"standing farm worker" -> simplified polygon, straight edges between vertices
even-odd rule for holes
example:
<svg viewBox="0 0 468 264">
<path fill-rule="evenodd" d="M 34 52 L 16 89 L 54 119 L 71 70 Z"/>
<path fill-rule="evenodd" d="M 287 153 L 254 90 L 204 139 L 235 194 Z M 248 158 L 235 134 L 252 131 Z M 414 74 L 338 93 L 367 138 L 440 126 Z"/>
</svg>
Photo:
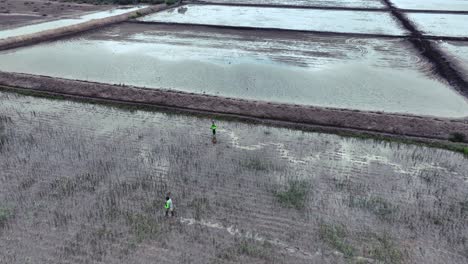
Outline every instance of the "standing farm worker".
<svg viewBox="0 0 468 264">
<path fill-rule="evenodd" d="M 210 128 L 212 131 L 214 137 L 216 135 L 216 131 L 217 127 L 215 124 L 214 120 L 213 119 L 212 124 Z"/>
<path fill-rule="evenodd" d="M 165 215 L 168 216 L 169 212 L 171 212 L 171 216 L 174 216 L 174 208 L 171 198 L 168 196 L 166 196 L 166 202 L 164 207 L 166 211 Z"/>
</svg>

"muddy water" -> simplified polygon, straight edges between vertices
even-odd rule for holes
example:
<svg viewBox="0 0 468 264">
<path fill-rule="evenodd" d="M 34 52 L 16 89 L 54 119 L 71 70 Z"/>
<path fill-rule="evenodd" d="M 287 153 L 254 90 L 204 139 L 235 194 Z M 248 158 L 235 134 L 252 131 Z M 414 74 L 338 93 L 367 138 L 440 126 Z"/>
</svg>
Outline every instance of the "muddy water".
<svg viewBox="0 0 468 264">
<path fill-rule="evenodd" d="M 11 37 L 15 37 L 39 32 L 69 26 L 78 24 L 90 21 L 96 19 L 110 17 L 122 14 L 140 9 L 145 7 L 134 7 L 130 8 L 118 8 L 106 11 L 102 11 L 89 14 L 81 16 L 76 18 L 62 19 L 36 24 L 4 30 L 0 30 L 0 39 L 5 39 Z"/>
<path fill-rule="evenodd" d="M 458 14 L 439 14 L 417 13 L 407 13 L 408 18 L 415 23 L 417 27 L 423 34 L 437 36 L 462 37 L 468 37 L 468 15 Z"/>
<path fill-rule="evenodd" d="M 426 0 L 422 1 L 406 0 L 391 0 L 396 7 L 406 9 L 429 10 L 441 10 L 464 11 L 468 11 L 468 1 L 464 0 Z"/>
<path fill-rule="evenodd" d="M 380 0 L 316 0 L 312 1 L 308 0 L 253 0 L 255 1 L 249 0 L 207 0 L 202 2 L 219 3 L 228 3 L 251 4 L 267 4 L 286 5 L 303 6 L 338 7 L 345 7 L 368 8 L 381 8 L 385 7 Z"/>
<path fill-rule="evenodd" d="M 431 77 L 430 66 L 414 52 L 408 44 L 401 40 L 356 39 L 324 37 L 296 34 L 280 34 L 274 36 L 268 33 L 244 34 L 234 31 L 194 31 L 181 27 L 176 31 L 170 27 L 132 24 L 128 23 L 75 38 L 1 53 L 0 58 L 0 70 L 110 83 L 170 89 L 249 99 L 331 107 L 406 113 L 451 117 L 468 116 L 468 105 L 465 100 L 445 84 Z"/>
<path fill-rule="evenodd" d="M 0 119 L 6 129 L 0 153 L 0 206 L 14 213 L 0 231 L 1 263 L 147 263 L 155 259 L 160 263 L 186 263 L 190 255 L 190 263 L 222 262 L 231 259 L 244 263 L 324 263 L 346 263 L 364 258 L 377 261 L 391 253 L 392 263 L 466 263 L 468 183 L 468 164 L 463 155 L 442 150 L 406 145 L 385 143 L 232 122 L 218 121 L 217 144 L 213 144 L 209 130 L 210 120 L 155 112 L 127 111 L 95 105 L 19 96 L 0 92 Z M 293 181 L 305 182 L 308 186 L 302 209 L 284 207 L 274 196 L 275 191 L 283 190 Z M 344 247 L 335 248 L 321 231 L 323 226 L 342 226 L 346 231 L 346 238 L 336 238 L 355 253 L 346 260 L 340 252 Z M 161 218 L 164 193 L 171 192 L 179 217 L 171 221 Z M 247 238 L 246 243 L 268 241 L 267 245 L 247 244 L 255 253 L 244 252 L 237 242 Z M 385 247 L 375 247 L 385 240 Z M 381 254 L 373 255 L 373 248 Z"/>
<path fill-rule="evenodd" d="M 321 31 L 356 33 L 366 33 L 396 35 L 405 35 L 406 31 L 400 27 L 396 20 L 393 19 L 390 13 L 382 12 L 368 12 L 354 11 L 320 10 L 290 9 L 227 6 L 189 5 L 178 8 L 177 10 L 172 9 L 167 11 L 142 17 L 138 20 L 153 22 L 166 22 L 232 26 L 287 29 Z"/>
</svg>

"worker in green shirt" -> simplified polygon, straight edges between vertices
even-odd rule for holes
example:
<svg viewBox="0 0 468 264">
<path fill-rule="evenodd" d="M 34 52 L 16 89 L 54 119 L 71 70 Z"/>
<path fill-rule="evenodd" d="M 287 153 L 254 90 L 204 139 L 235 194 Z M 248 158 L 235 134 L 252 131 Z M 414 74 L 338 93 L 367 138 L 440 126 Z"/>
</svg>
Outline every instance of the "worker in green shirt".
<svg viewBox="0 0 468 264">
<path fill-rule="evenodd" d="M 174 207 L 172 201 L 172 199 L 168 196 L 166 196 L 166 202 L 164 206 L 164 207 L 166 211 L 165 215 L 168 216 L 170 211 L 172 218 L 174 215 Z"/>
<path fill-rule="evenodd" d="M 212 131 L 214 137 L 216 135 L 216 131 L 217 127 L 215 124 L 214 120 L 213 119 L 212 124 L 210 128 Z"/>
</svg>

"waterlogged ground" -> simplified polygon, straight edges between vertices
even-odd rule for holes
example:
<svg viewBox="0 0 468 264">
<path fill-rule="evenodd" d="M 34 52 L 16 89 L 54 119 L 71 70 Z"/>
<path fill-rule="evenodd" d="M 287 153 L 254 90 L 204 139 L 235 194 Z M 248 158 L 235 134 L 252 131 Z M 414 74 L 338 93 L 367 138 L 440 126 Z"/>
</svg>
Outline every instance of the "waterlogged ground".
<svg viewBox="0 0 468 264">
<path fill-rule="evenodd" d="M 0 39 L 5 39 L 11 37 L 16 37 L 20 36 L 59 28 L 78 24 L 91 21 L 91 20 L 103 18 L 110 17 L 134 11 L 144 7 L 133 7 L 131 8 L 117 8 L 110 10 L 105 11 L 101 11 L 89 14 L 74 18 L 70 18 L 55 20 L 42 23 L 24 26 L 10 29 L 0 30 Z"/>
<path fill-rule="evenodd" d="M 464 0 L 426 0 L 422 1 L 410 0 L 390 0 L 396 7 L 404 9 L 428 10 L 441 10 L 462 11 L 468 11 L 468 1 Z"/>
<path fill-rule="evenodd" d="M 171 9 L 139 18 L 140 21 L 155 22 L 164 22 L 232 26 L 286 29 L 337 32 L 381 34 L 392 35 L 405 35 L 407 32 L 392 17 L 390 13 L 384 12 L 374 12 L 331 10 L 295 9 L 287 9 L 277 8 L 228 6 L 204 5 L 187 5 L 176 9 Z"/>
<path fill-rule="evenodd" d="M 436 43 L 438 43 L 438 44 L 445 52 L 459 63 L 464 71 L 465 75 L 468 76 L 468 42 L 451 42 L 441 41 Z"/>
<path fill-rule="evenodd" d="M 218 121 L 217 143 L 213 145 L 209 130 L 210 120 L 155 112 L 128 111 L 96 105 L 36 98 L 0 93 L 0 186 L 0 263 L 295 263 L 466 263 L 468 256 L 468 161 L 463 155 L 442 150 L 406 145 L 385 143 L 232 122 Z M 171 192 L 178 215 L 175 219 L 164 219 L 162 209 L 165 192 Z"/>
<path fill-rule="evenodd" d="M 162 88 L 249 99 L 320 106 L 405 113 L 451 117 L 468 117 L 468 102 L 444 83 L 432 77 L 431 66 L 414 51 L 410 44 L 402 40 L 365 39 L 292 33 L 281 33 L 257 32 L 253 34 L 230 30 L 217 31 L 206 28 L 197 29 L 169 26 L 126 23 L 66 40 L 32 46 L 0 53 L 0 70 L 110 83 L 133 85 L 144 87 Z"/>
<path fill-rule="evenodd" d="M 414 22 L 417 27 L 423 34 L 435 36 L 463 37 L 468 37 L 468 15 L 458 14 L 440 14 L 418 13 L 406 13 L 409 19 Z"/>
<path fill-rule="evenodd" d="M 250 0 L 205 0 L 201 2 L 220 3 L 228 3 L 251 4 L 268 4 L 283 5 L 306 6 L 333 7 L 343 7 L 366 8 L 381 8 L 385 7 L 380 0 L 316 0 L 312 1 L 308 0 Z"/>
</svg>

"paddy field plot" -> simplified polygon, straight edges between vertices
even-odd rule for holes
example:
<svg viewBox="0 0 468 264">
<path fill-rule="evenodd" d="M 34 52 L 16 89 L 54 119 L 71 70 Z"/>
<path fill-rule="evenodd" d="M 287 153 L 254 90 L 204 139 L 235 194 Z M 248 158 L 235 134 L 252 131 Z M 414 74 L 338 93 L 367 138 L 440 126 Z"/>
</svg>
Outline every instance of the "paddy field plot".
<svg viewBox="0 0 468 264">
<path fill-rule="evenodd" d="M 416 25 L 419 31 L 426 35 L 437 36 L 460 37 L 468 37 L 468 15 L 460 14 L 444 14 L 422 13 L 407 13 L 408 18 Z"/>
<path fill-rule="evenodd" d="M 352 33 L 378 34 L 395 35 L 404 35 L 407 33 L 388 12 L 371 12 L 339 10 L 290 9 L 276 8 L 236 6 L 198 5 L 186 5 L 175 10 L 173 9 L 150 15 L 139 18 L 140 21 L 151 22 L 178 23 L 198 24 L 224 26 L 241 27 L 270 28 L 313 31 L 341 32 Z"/>
<path fill-rule="evenodd" d="M 404 9 L 427 10 L 439 10 L 462 11 L 468 11 L 468 1 L 464 0 L 426 0 L 422 1 L 410 0 L 390 0 L 396 7 Z"/>
<path fill-rule="evenodd" d="M 217 144 L 212 143 L 209 119 L 135 110 L 127 110 L 90 104 L 35 98 L 0 92 L 0 211 L 2 215 L 0 226 L 0 262 L 14 264 L 29 261 L 36 263 L 240 263 L 345 263 L 361 261 L 400 263 L 466 263 L 468 228 L 468 164 L 463 154 L 417 146 L 357 139 L 218 120 Z M 176 219 L 164 219 L 163 214 L 163 199 L 170 191 L 178 213 Z"/>
<path fill-rule="evenodd" d="M 433 77 L 431 67 L 405 40 L 398 40 L 345 37 L 337 37 L 283 32 L 277 33 L 259 31 L 255 34 L 234 30 L 221 30 L 180 26 L 148 25 L 126 23 L 71 38 L 8 51 L 0 52 L 0 70 L 116 84 L 123 84 L 143 87 L 168 89 L 247 99 L 319 106 L 405 113 L 450 117 L 468 117 L 468 102 L 444 82 Z"/>
<path fill-rule="evenodd" d="M 307 0 L 252 0 L 254 1 L 248 0 L 207 0 L 202 2 L 215 3 L 222 3 L 245 4 L 250 4 L 281 5 L 304 6 L 332 7 L 341 7 L 364 8 L 383 8 L 386 6 L 379 0 L 317 0 L 313 1 Z"/>
<path fill-rule="evenodd" d="M 460 64 L 463 71 L 466 77 L 467 76 L 468 78 L 468 42 L 457 42 L 441 41 L 436 43 L 447 53 L 449 57 L 451 57 Z"/>
</svg>

